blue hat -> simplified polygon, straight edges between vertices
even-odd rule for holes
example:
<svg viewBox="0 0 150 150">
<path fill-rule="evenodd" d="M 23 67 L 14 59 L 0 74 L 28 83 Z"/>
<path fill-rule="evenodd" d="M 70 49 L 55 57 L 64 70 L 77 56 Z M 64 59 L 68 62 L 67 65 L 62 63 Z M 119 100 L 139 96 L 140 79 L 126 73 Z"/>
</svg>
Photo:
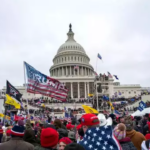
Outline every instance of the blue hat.
<svg viewBox="0 0 150 150">
<path fill-rule="evenodd" d="M 11 134 L 12 136 L 23 137 L 24 135 L 25 127 L 23 126 L 15 125 L 11 130 Z"/>
</svg>

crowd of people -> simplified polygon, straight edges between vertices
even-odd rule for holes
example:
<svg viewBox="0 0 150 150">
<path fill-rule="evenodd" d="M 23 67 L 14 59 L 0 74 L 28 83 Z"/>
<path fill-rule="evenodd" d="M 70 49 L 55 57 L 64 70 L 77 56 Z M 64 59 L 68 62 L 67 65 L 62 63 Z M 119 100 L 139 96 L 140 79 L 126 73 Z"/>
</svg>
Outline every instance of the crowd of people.
<svg viewBox="0 0 150 150">
<path fill-rule="evenodd" d="M 47 115 L 47 120 L 43 121 L 35 121 L 29 117 L 23 120 L 23 119 L 14 120 L 12 124 L 5 123 L 0 120 L 0 150 L 79 150 L 102 149 L 106 150 L 106 148 L 117 150 L 150 150 L 150 115 L 146 114 L 142 117 L 136 116 L 134 117 L 126 115 L 120 116 L 118 117 L 114 114 L 110 114 L 106 115 L 102 114 L 83 114 L 79 120 L 75 117 L 69 122 L 55 118 L 53 121 L 51 116 Z"/>
</svg>

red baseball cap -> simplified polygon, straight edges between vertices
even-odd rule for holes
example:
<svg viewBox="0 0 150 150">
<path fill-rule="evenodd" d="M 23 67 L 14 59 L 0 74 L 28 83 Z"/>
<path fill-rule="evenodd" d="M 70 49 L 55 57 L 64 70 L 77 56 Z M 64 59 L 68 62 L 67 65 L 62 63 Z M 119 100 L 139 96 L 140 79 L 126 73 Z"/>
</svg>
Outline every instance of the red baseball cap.
<svg viewBox="0 0 150 150">
<path fill-rule="evenodd" d="M 83 126 L 84 125 L 89 126 L 98 125 L 100 122 L 98 118 L 95 114 L 84 114 L 81 118 L 81 125 Z"/>
<path fill-rule="evenodd" d="M 76 129 L 79 130 L 82 126 L 80 123 L 77 127 L 76 125 Z"/>
<path fill-rule="evenodd" d="M 74 128 L 74 125 L 70 124 L 67 124 L 66 127 L 69 131 L 71 128 Z"/>
</svg>

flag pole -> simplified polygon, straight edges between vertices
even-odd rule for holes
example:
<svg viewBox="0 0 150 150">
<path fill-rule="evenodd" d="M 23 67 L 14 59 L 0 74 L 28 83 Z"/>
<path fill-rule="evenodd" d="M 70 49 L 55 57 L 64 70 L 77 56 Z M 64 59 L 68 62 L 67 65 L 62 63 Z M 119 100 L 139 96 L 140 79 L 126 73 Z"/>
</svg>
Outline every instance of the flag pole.
<svg viewBox="0 0 150 150">
<path fill-rule="evenodd" d="M 96 69 L 95 67 L 96 70 L 96 74 L 97 72 L 97 64 L 98 58 L 97 56 L 96 63 Z"/>
<path fill-rule="evenodd" d="M 26 89 L 25 90 L 27 94 L 27 88 L 26 77 L 25 66 L 25 62 L 23 62 L 24 74 L 24 79 L 25 87 Z M 29 111 L 28 100 L 26 100 L 27 102 L 27 110 L 29 116 Z"/>
</svg>

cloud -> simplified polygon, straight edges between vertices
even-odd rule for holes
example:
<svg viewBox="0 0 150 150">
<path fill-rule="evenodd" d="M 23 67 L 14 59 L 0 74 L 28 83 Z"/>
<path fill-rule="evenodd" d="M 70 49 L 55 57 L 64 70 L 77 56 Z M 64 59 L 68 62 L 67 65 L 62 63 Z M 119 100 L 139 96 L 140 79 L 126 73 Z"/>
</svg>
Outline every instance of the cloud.
<svg viewBox="0 0 150 150">
<path fill-rule="evenodd" d="M 121 0 L 123 1 L 115 0 L 84 0 L 80 1 L 78 0 L 74 1 L 64 0 L 62 1 L 58 0 L 54 1 L 50 0 L 24 0 L 20 1 L 2 0 L 0 3 L 0 56 L 0 89 L 5 85 L 6 79 L 10 81 L 14 85 L 22 85 L 24 81 L 23 72 L 23 61 L 26 61 L 33 66 L 45 74 L 49 75 L 49 69 L 52 64 L 52 60 L 56 53 L 60 45 L 66 41 L 66 34 L 68 31 L 68 26 L 70 22 L 72 23 L 76 41 L 82 45 L 91 59 L 91 63 L 95 69 L 97 52 L 101 54 L 104 62 L 98 61 L 97 73 L 110 71 L 113 74 L 117 74 L 121 83 L 126 84 L 140 84 L 143 86 L 149 86 L 148 82 L 150 78 L 149 63 L 150 65 L 150 43 L 149 45 L 150 37 L 150 28 L 149 30 L 150 22 L 149 20 L 150 16 L 150 1 L 131 0 Z"/>
</svg>

